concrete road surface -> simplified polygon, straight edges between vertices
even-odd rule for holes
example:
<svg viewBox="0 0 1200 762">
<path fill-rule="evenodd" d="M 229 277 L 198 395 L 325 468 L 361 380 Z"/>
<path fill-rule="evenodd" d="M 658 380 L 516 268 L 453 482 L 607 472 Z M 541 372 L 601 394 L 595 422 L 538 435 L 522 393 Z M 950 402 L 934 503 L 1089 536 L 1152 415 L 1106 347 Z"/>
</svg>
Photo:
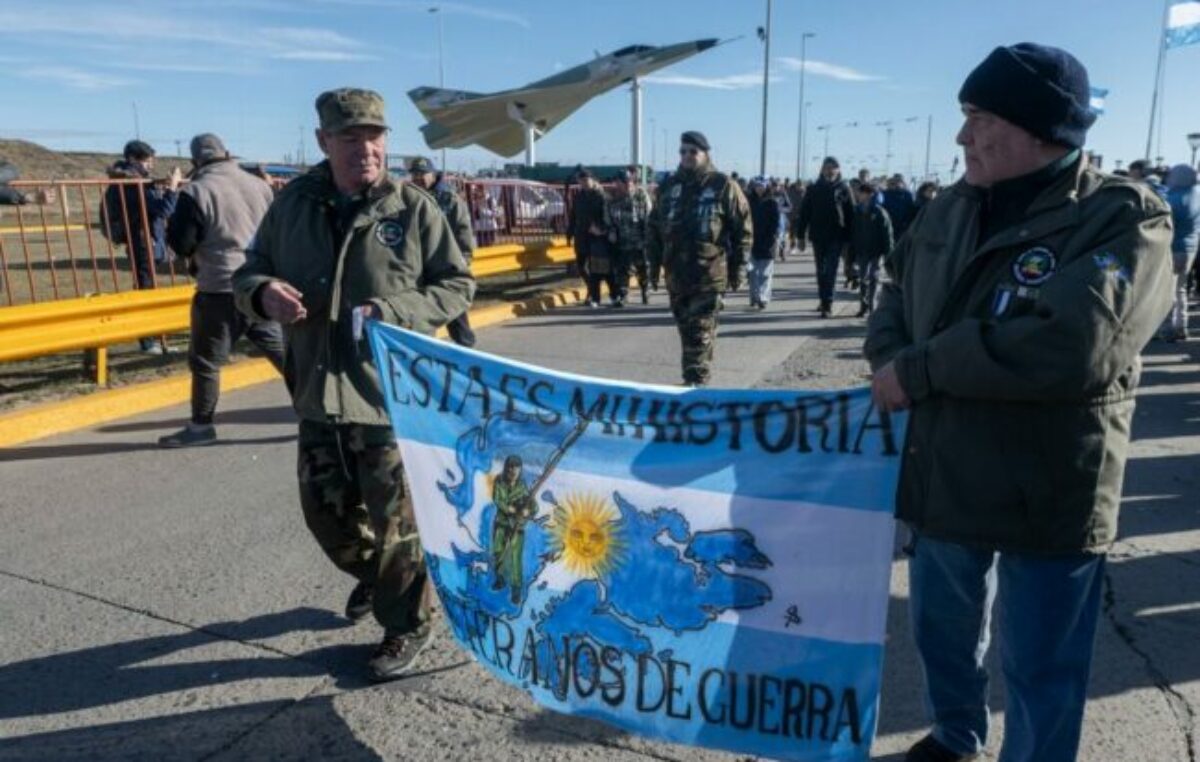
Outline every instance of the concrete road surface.
<svg viewBox="0 0 1200 762">
<path fill-rule="evenodd" d="M 363 666 L 380 633 L 372 623 L 350 626 L 339 616 L 352 584 L 326 561 L 303 527 L 294 482 L 294 420 L 279 384 L 237 392 L 221 401 L 219 446 L 197 450 L 159 451 L 153 441 L 184 422 L 184 406 L 0 452 L 0 760 L 136 759 L 543 760 L 732 759 L 727 755 L 650 742 L 596 723 L 548 713 L 492 678 L 452 642 L 439 618 L 437 638 L 413 677 L 381 687 L 366 683 Z M 1128 473 L 1121 540 L 1110 563 L 1081 760 L 1171 762 L 1195 759 L 1196 708 L 1200 698 L 1200 343 L 1151 347 L 1135 431 L 1138 441 Z M 722 322 L 715 380 L 718 385 L 826 387 L 863 383 L 862 322 L 847 317 L 818 321 L 807 262 L 782 266 L 775 301 L 765 314 L 745 311 L 745 294 L 735 297 Z M 649 305 L 617 310 L 566 309 L 481 331 L 481 349 L 558 369 L 668 384 L 678 379 L 678 343 L 661 294 Z M 900 557 L 894 567 L 881 725 L 874 755 L 895 760 L 925 729 L 920 704 L 920 676 L 908 633 L 906 563 Z M 1003 687 L 995 680 L 996 751 L 1003 723 Z"/>
</svg>

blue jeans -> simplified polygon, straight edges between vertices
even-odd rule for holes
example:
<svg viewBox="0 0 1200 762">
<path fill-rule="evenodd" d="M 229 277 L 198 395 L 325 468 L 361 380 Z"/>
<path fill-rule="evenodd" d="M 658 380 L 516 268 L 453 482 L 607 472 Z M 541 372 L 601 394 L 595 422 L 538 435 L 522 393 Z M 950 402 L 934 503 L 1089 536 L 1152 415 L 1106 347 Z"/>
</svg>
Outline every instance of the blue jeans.
<svg viewBox="0 0 1200 762">
<path fill-rule="evenodd" d="M 764 305 L 770 304 L 771 296 L 771 291 L 774 263 L 773 259 L 750 258 L 747 272 L 750 298 L 751 303 L 758 302 Z"/>
<path fill-rule="evenodd" d="M 914 637 L 925 673 L 925 702 L 937 741 L 960 755 L 977 753 L 986 746 L 989 724 L 987 701 L 988 674 L 983 664 L 989 644 L 992 603 L 998 598 L 1001 663 L 1006 685 L 1005 735 L 999 762 L 1074 761 L 1078 748 L 1105 567 L 1104 555 L 1041 557 L 994 553 L 915 535 L 910 568 L 911 612 Z"/>
</svg>

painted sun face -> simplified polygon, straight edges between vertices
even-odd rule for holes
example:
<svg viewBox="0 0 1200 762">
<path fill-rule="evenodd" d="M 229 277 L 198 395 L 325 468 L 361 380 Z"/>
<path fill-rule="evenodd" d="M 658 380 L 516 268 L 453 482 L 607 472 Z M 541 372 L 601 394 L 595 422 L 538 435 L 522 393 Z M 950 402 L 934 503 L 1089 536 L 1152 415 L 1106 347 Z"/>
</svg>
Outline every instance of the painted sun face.
<svg viewBox="0 0 1200 762">
<path fill-rule="evenodd" d="M 614 509 L 601 497 L 593 494 L 570 494 L 555 511 L 552 527 L 552 536 L 555 549 L 564 563 L 571 572 L 586 577 L 598 577 L 610 570 L 623 556 L 624 545 L 619 528 L 619 520 Z"/>
</svg>

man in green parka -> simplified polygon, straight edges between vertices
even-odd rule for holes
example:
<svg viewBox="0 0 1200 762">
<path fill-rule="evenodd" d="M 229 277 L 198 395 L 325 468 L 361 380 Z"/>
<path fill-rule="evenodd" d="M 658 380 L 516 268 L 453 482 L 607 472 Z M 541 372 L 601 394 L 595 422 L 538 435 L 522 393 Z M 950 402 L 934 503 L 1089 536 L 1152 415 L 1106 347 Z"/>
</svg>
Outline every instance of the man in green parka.
<svg viewBox="0 0 1200 762">
<path fill-rule="evenodd" d="M 1071 54 L 1057 48 L 1025 43 L 997 49 L 968 76 L 959 95 L 965 120 L 957 139 L 964 151 L 966 178 L 929 202 L 887 258 L 890 277 L 869 324 L 865 353 L 871 364 L 873 400 L 885 411 L 910 410 L 897 497 L 897 516 L 914 530 L 909 573 L 914 638 L 921 658 L 933 728 L 905 757 L 912 762 L 944 762 L 976 758 L 988 741 L 986 657 L 993 601 L 1003 610 L 998 629 L 1007 694 L 1001 762 L 1070 761 L 1077 756 L 1107 551 L 1113 541 L 1140 368 L 1139 354 L 1166 314 L 1171 301 L 1170 215 L 1150 188 L 1091 169 L 1082 150 L 1090 124 L 1088 71 Z"/>
</svg>

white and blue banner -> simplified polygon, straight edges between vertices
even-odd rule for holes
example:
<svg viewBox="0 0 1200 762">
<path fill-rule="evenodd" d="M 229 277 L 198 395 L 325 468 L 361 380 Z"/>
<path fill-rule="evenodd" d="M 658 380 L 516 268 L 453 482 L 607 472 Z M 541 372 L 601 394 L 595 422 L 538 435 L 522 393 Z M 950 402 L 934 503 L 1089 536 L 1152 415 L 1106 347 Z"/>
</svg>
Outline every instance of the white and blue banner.
<svg viewBox="0 0 1200 762">
<path fill-rule="evenodd" d="M 1098 116 L 1104 114 L 1107 95 L 1109 94 L 1109 90 L 1104 88 L 1090 87 L 1089 110 Z"/>
<path fill-rule="evenodd" d="M 892 508 L 905 419 L 876 411 L 865 388 L 825 392 L 687 389 L 617 382 L 559 373 L 481 353 L 374 322 L 369 334 L 405 465 L 432 582 L 458 642 L 503 681 L 519 687 L 544 707 L 605 721 L 651 737 L 786 760 L 866 760 L 876 730 L 894 533 Z"/>
<path fill-rule="evenodd" d="M 1178 2 L 1171 5 L 1168 12 L 1167 26 L 1165 32 L 1165 44 L 1168 49 L 1200 43 L 1200 2 L 1193 0 Z"/>
</svg>

